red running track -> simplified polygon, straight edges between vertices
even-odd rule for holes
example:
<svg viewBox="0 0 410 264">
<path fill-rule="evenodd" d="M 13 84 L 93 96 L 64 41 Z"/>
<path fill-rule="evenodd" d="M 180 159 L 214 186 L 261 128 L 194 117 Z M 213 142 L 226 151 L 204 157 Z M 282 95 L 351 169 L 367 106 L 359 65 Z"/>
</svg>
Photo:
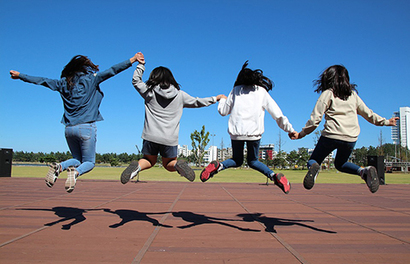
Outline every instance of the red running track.
<svg viewBox="0 0 410 264">
<path fill-rule="evenodd" d="M 290 194 L 286 195 L 274 185 L 268 186 L 254 183 L 148 182 L 129 183 L 125 185 L 115 181 L 79 180 L 73 193 L 69 194 L 64 191 L 64 180 L 57 181 L 52 189 L 47 188 L 43 179 L 20 178 L 0 178 L 0 263 L 221 263 L 410 263 L 410 185 L 383 185 L 376 194 L 371 194 L 364 184 L 318 184 L 310 191 L 304 189 L 301 184 L 293 184 Z"/>
</svg>

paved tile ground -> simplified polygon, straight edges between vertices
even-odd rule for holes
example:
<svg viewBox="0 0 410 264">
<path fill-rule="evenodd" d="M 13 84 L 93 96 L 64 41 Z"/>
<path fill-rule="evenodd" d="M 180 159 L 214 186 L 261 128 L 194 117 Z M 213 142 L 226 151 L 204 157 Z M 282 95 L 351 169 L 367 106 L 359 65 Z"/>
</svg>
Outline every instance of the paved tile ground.
<svg viewBox="0 0 410 264">
<path fill-rule="evenodd" d="M 275 185 L 198 182 L 143 182 L 123 184 L 112 181 L 79 180 L 74 192 L 69 194 L 64 191 L 64 180 L 58 181 L 52 189 L 47 188 L 43 179 L 0 178 L 0 263 L 11 263 L 239 263 L 410 263 L 410 185 L 383 185 L 376 194 L 371 194 L 364 184 L 318 184 L 310 191 L 305 190 L 301 184 L 294 184 L 290 194 L 285 195 Z"/>
</svg>

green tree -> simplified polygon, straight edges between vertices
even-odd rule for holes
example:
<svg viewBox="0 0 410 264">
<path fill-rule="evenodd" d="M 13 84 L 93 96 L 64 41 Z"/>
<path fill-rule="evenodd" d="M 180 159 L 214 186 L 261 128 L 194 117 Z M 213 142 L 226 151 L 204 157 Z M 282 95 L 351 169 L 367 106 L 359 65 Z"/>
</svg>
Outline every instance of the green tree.
<svg viewBox="0 0 410 264">
<path fill-rule="evenodd" d="M 299 153 L 298 155 L 297 151 L 293 150 L 286 156 L 286 161 L 288 162 L 291 167 L 294 167 L 292 166 L 296 165 L 297 161 L 299 158 Z"/>
<path fill-rule="evenodd" d="M 286 165 L 286 152 L 282 151 L 280 151 L 273 160 L 273 164 L 274 168 L 278 167 L 280 168 L 284 168 Z"/>
<path fill-rule="evenodd" d="M 299 157 L 297 161 L 297 165 L 300 166 L 302 166 L 302 169 L 306 169 L 305 168 L 310 157 L 307 148 L 301 148 L 299 151 Z"/>
<path fill-rule="evenodd" d="M 377 148 L 373 147 L 374 146 L 369 146 L 368 149 L 368 155 L 371 156 L 378 156 L 378 152 Z"/>
<path fill-rule="evenodd" d="M 205 149 L 209 142 L 210 141 L 209 136 L 210 133 L 205 131 L 205 126 L 203 125 L 201 130 L 199 133 L 196 129 L 192 134 L 191 132 L 191 144 L 193 149 L 192 151 L 195 157 L 196 162 L 198 166 L 202 166 L 202 160 L 205 153 Z"/>
<path fill-rule="evenodd" d="M 132 160 L 132 155 L 130 155 L 127 153 L 122 153 L 118 155 L 118 158 L 119 162 L 128 163 L 130 163 Z"/>
<path fill-rule="evenodd" d="M 110 166 L 113 167 L 119 166 L 120 164 L 117 158 L 113 157 L 112 157 L 110 161 Z"/>
<path fill-rule="evenodd" d="M 49 154 L 45 156 L 44 161 L 45 163 L 49 164 L 57 161 L 56 160 L 56 159 L 54 155 L 50 154 Z"/>
<path fill-rule="evenodd" d="M 367 162 L 368 150 L 366 147 L 363 147 L 359 149 L 355 149 L 352 154 L 352 159 L 353 163 L 354 163 L 360 166 L 366 166 Z"/>
</svg>

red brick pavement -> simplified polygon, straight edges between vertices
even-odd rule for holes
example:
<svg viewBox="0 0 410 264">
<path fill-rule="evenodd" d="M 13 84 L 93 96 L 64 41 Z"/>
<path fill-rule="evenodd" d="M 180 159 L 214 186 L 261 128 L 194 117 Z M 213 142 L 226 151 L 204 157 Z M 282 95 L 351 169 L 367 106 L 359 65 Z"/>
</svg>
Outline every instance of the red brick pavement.
<svg viewBox="0 0 410 264">
<path fill-rule="evenodd" d="M 73 193 L 69 194 L 64 191 L 64 180 L 58 181 L 52 189 L 47 188 L 43 179 L 13 178 L 0 178 L 0 263 L 7 263 L 235 263 L 410 263 L 410 185 L 383 185 L 376 194 L 371 194 L 364 184 L 318 184 L 310 191 L 305 190 L 301 184 L 293 184 L 290 194 L 286 195 L 274 185 L 198 182 L 142 182 L 123 185 L 119 182 L 105 181 L 79 180 Z"/>
</svg>

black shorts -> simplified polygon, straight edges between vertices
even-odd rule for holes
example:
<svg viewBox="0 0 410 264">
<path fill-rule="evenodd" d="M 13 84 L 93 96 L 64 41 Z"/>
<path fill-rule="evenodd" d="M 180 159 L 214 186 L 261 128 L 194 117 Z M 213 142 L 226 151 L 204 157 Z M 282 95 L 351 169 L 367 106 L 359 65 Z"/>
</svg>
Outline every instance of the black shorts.
<svg viewBox="0 0 410 264">
<path fill-rule="evenodd" d="M 163 158 L 173 158 L 177 157 L 178 146 L 168 146 L 161 144 L 156 143 L 145 140 L 143 140 L 143 144 L 142 153 L 145 155 L 156 155 L 160 154 Z"/>
</svg>

